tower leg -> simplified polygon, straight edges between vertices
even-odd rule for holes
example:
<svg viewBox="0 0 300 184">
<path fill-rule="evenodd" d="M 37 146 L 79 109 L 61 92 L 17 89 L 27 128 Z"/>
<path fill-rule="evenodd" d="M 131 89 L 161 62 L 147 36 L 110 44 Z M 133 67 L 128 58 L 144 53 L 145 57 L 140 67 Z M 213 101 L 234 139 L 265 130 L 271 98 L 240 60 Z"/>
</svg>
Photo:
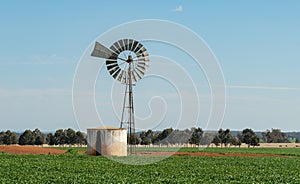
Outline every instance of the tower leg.
<svg viewBox="0 0 300 184">
<path fill-rule="evenodd" d="M 131 153 L 131 154 L 135 152 L 136 140 L 135 132 L 134 113 L 133 97 L 132 82 L 132 73 L 131 69 L 132 67 L 132 63 L 129 63 L 128 71 L 128 79 L 127 77 L 125 81 L 126 83 L 126 87 L 124 97 L 123 107 L 121 121 L 120 127 L 123 128 L 125 123 L 126 125 L 127 123 L 128 137 L 129 153 Z M 127 115 L 126 112 L 126 108 L 127 110 Z M 128 99 L 127 97 L 128 95 Z"/>
</svg>

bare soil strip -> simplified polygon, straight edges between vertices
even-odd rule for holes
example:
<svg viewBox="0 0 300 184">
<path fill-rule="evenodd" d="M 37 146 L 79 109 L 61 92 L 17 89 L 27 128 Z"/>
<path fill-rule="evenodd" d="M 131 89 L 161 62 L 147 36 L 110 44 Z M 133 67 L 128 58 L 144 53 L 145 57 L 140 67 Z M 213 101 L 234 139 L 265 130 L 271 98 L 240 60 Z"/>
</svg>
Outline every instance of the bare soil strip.
<svg viewBox="0 0 300 184">
<path fill-rule="evenodd" d="M 288 158 L 293 156 L 287 156 L 275 154 L 257 154 L 237 153 L 217 153 L 197 152 L 139 152 L 135 154 L 153 156 L 198 156 L 217 157 L 221 157 L 219 156 L 226 157 L 277 157 L 283 157 Z M 61 150 L 53 148 L 34 146 L 23 146 L 13 145 L 10 145 L 6 146 L 0 146 L 0 153 L 19 154 L 63 154 L 67 152 L 67 150 Z M 82 150 L 78 152 L 84 155 L 85 151 Z"/>
<path fill-rule="evenodd" d="M 53 148 L 40 147 L 36 146 L 22 146 L 11 145 L 7 146 L 0 146 L 0 153 L 3 152 L 1 153 L 18 154 L 62 154 L 66 153 L 66 150 L 61 150 Z"/>
</svg>

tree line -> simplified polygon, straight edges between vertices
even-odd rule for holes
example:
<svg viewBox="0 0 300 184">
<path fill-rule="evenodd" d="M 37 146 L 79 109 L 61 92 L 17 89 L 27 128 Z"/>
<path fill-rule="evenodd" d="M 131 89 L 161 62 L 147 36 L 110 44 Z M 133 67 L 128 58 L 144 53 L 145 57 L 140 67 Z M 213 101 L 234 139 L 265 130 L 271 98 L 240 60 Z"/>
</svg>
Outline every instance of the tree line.
<svg viewBox="0 0 300 184">
<path fill-rule="evenodd" d="M 18 136 L 18 134 L 9 130 L 5 132 L 0 132 L 0 145 L 6 144 L 5 145 L 17 144 L 22 145 L 41 145 L 45 144 L 52 145 L 62 145 L 67 144 L 74 145 L 76 144 L 83 145 L 87 144 L 86 137 L 85 133 L 78 131 L 77 132 L 74 130 L 70 128 L 66 129 L 60 129 L 56 130 L 54 134 L 53 133 L 43 134 L 40 130 L 36 128 L 35 130 L 26 130 Z"/>
<path fill-rule="evenodd" d="M 170 144 L 186 144 L 186 143 L 198 145 L 208 145 L 212 143 L 217 146 L 222 145 L 228 146 L 226 145 L 234 145 L 239 146 L 243 143 L 245 143 L 249 146 L 259 146 L 259 138 L 252 129 L 244 129 L 241 134 L 236 137 L 234 137 L 229 129 L 225 130 L 221 129 L 217 132 L 208 131 L 204 132 L 201 128 L 197 128 L 193 128 L 184 130 L 180 130 L 169 128 L 162 130 L 164 131 L 154 132 L 151 130 L 141 132 L 139 135 L 132 135 L 132 137 L 128 137 L 129 143 L 132 144 L 150 145 L 151 144 L 161 144 L 165 145 Z"/>
<path fill-rule="evenodd" d="M 259 142 L 272 143 L 285 143 L 290 142 L 286 134 L 277 129 L 266 130 L 266 131 L 262 133 L 262 138 L 259 137 L 252 129 L 248 128 L 244 129 L 235 136 L 234 137 L 229 129 L 221 129 L 217 132 L 209 131 L 204 131 L 200 128 L 193 128 L 184 130 L 180 130 L 169 128 L 155 132 L 151 130 L 141 132 L 132 136 L 133 137 L 128 137 L 128 142 L 131 144 L 139 144 L 143 145 L 158 144 L 186 144 L 186 143 L 198 145 L 208 145 L 212 143 L 216 146 L 226 146 L 230 145 L 239 146 L 243 143 L 247 144 L 248 147 L 253 146 L 259 146 Z M 299 139 L 296 139 L 296 143 L 300 143 Z"/>
<path fill-rule="evenodd" d="M 142 144 L 140 145 L 160 144 L 166 145 L 171 144 L 186 144 L 186 143 L 198 145 L 206 145 L 213 144 L 218 147 L 227 146 L 229 145 L 240 146 L 243 142 L 249 146 L 258 146 L 260 142 L 273 143 L 285 143 L 290 142 L 286 134 L 277 129 L 266 130 L 260 137 L 251 129 L 247 128 L 238 133 L 235 137 L 229 129 L 221 129 L 217 132 L 213 131 L 203 131 L 200 127 L 183 130 L 180 130 L 171 128 L 167 128 L 162 131 L 154 131 L 150 129 L 147 131 L 143 131 L 129 137 L 128 135 L 128 144 Z M 73 145 L 77 144 L 80 145 L 87 145 L 86 135 L 85 133 L 68 128 L 69 129 L 59 129 L 52 133 L 44 134 L 38 129 L 30 130 L 26 130 L 19 135 L 16 133 L 9 130 L 0 132 L 0 144 L 11 145 L 9 144 L 30 145 L 40 145 L 44 144 L 55 145 L 66 145 L 64 144 Z M 299 144 L 299 138 L 294 141 Z"/>
<path fill-rule="evenodd" d="M 232 136 L 232 135 L 229 129 L 224 130 L 220 129 L 217 134 L 217 136 L 216 134 L 211 142 L 217 146 L 221 145 L 222 148 L 222 145 L 227 146 L 228 144 L 236 146 L 240 146 L 242 142 L 248 145 L 248 147 L 253 146 L 259 146 L 259 144 L 260 140 L 258 136 L 252 129 L 247 128 L 237 135 L 237 137 Z"/>
</svg>

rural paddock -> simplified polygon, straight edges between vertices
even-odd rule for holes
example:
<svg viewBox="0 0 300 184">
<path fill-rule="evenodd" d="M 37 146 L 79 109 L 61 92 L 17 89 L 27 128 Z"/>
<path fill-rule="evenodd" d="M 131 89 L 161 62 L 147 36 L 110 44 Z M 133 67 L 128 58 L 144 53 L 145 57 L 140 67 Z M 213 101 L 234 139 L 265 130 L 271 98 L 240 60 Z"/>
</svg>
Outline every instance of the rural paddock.
<svg viewBox="0 0 300 184">
<path fill-rule="evenodd" d="M 267 156 L 276 157 L 289 157 L 284 155 L 272 154 L 250 153 L 229 153 L 199 152 L 188 152 L 184 151 L 176 152 L 154 151 L 140 151 L 135 154 L 147 156 L 194 156 L 215 157 L 221 157 L 219 156 L 228 157 L 235 157 L 239 156 L 252 157 L 263 157 Z M 11 145 L 8 145 L 4 146 L 0 146 L 0 153 L 17 154 L 33 154 L 31 155 L 40 154 L 45 154 L 43 155 L 52 154 L 64 154 L 68 151 L 66 150 L 60 149 L 47 147 L 35 146 L 27 146 Z M 79 150 L 78 153 L 83 154 L 87 153 L 83 150 Z"/>
<path fill-rule="evenodd" d="M 262 183 L 299 183 L 300 179 L 300 149 L 298 148 L 233 148 L 208 148 L 204 149 L 194 148 L 183 148 L 178 150 L 178 148 L 145 148 L 141 147 L 137 148 L 137 155 L 130 155 L 125 158 L 121 157 L 112 159 L 102 156 L 90 156 L 86 154 L 87 147 L 55 147 L 21 146 L 12 145 L 10 146 L 0 146 L 0 158 L 0 183 L 22 183 L 26 181 L 30 183 L 153 183 L 157 180 L 157 183 Z M 135 162 L 140 164 L 135 166 L 118 162 L 122 159 Z M 158 158 L 157 162 L 150 164 L 146 161 L 154 161 Z"/>
</svg>

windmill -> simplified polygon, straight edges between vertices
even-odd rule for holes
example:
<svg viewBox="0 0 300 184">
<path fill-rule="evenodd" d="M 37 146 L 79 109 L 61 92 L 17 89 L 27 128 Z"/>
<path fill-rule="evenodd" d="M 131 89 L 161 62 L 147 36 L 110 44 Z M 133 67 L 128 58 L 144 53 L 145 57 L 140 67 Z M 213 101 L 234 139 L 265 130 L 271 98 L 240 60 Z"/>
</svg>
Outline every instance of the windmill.
<svg viewBox="0 0 300 184">
<path fill-rule="evenodd" d="M 132 87 L 143 77 L 149 66 L 149 55 L 145 47 L 139 42 L 135 40 L 131 39 L 121 39 L 112 44 L 109 48 L 96 41 L 94 49 L 90 56 L 102 58 L 106 59 L 106 66 L 109 73 L 112 77 L 120 82 L 125 85 L 124 99 L 121 119 L 120 128 L 124 128 L 126 127 L 129 132 L 129 144 L 134 145 L 130 147 L 130 153 L 134 152 L 133 151 L 133 147 L 136 143 L 133 135 L 135 134 L 134 106 L 133 93 Z"/>
</svg>

